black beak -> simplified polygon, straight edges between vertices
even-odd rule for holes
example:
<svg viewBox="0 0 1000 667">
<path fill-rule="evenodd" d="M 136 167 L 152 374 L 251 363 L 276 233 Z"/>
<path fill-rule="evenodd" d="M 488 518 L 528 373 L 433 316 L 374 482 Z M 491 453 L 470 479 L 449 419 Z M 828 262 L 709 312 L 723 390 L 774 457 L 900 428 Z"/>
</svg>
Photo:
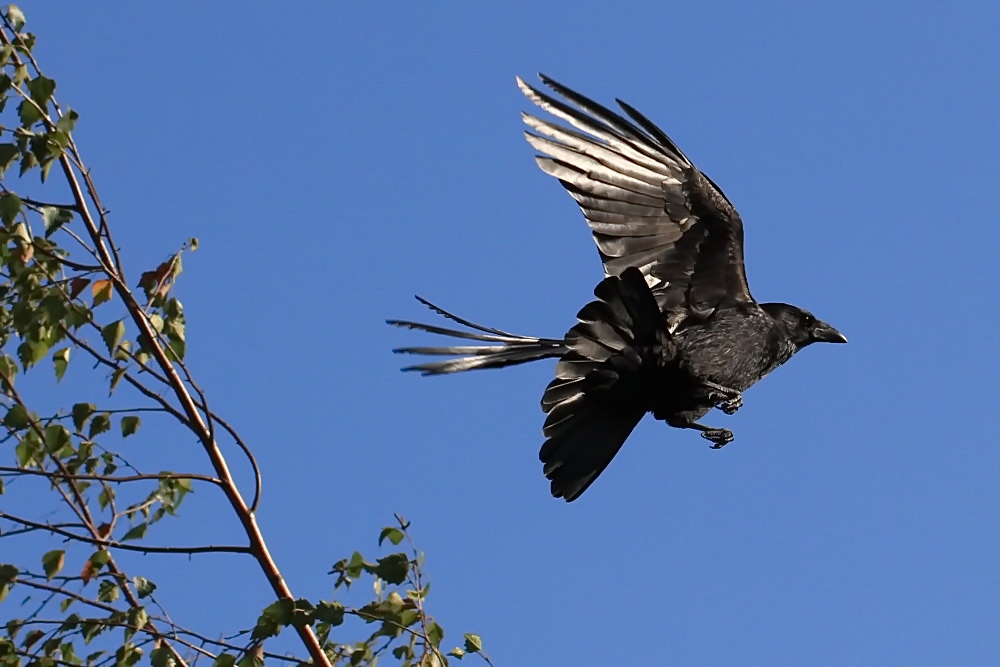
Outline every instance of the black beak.
<svg viewBox="0 0 1000 667">
<path fill-rule="evenodd" d="M 812 339 L 817 342 L 840 343 L 848 343 L 847 339 L 843 334 L 833 327 L 826 323 L 818 320 L 812 331 Z"/>
</svg>

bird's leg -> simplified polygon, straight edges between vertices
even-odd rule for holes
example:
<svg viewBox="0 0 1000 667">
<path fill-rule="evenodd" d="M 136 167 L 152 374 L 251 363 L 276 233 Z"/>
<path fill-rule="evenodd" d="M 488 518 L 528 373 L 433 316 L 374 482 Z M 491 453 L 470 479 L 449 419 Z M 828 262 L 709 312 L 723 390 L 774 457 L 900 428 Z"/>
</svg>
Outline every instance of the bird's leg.
<svg viewBox="0 0 1000 667">
<path fill-rule="evenodd" d="M 664 419 L 668 424 L 676 428 L 681 428 L 692 429 L 701 431 L 701 436 L 706 439 L 712 442 L 712 449 L 719 449 L 735 439 L 733 432 L 727 429 L 710 427 L 696 422 L 680 415 L 672 415 Z"/>
<path fill-rule="evenodd" d="M 726 414 L 731 415 L 738 411 L 743 402 L 742 394 L 738 391 L 707 380 L 702 380 L 702 385 L 708 389 L 708 399 L 718 408 Z"/>
</svg>

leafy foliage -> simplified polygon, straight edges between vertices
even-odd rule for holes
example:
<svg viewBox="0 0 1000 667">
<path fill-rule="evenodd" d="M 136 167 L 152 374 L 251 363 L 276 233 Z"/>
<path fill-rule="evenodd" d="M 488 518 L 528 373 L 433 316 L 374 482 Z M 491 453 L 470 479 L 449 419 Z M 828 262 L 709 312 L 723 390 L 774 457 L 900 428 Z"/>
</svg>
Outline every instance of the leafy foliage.
<svg viewBox="0 0 1000 667">
<path fill-rule="evenodd" d="M 378 546 L 409 547 L 368 561 L 360 552 L 333 565 L 334 589 L 343 593 L 360 578 L 371 578 L 375 598 L 356 607 L 337 601 L 294 598 L 253 519 L 261 477 L 250 450 L 234 429 L 213 412 L 185 362 L 187 341 L 184 309 L 175 292 L 184 254 L 197 249 L 197 239 L 188 239 L 154 267 L 145 267 L 137 283 L 128 282 L 109 217 L 72 135 L 81 114 L 56 103 L 57 81 L 43 74 L 32 52 L 36 41 L 20 8 L 0 9 L 0 268 L 0 451 L 0 541 L 31 537 L 48 545 L 32 562 L 0 563 L 0 603 L 15 614 L 0 629 L 0 667 L 26 665 L 133 665 L 146 660 L 157 666 L 181 667 L 199 660 L 227 667 L 251 667 L 271 660 L 322 665 L 374 665 L 389 654 L 403 665 L 441 665 L 474 652 L 486 659 L 479 637 L 466 634 L 464 645 L 443 654 L 444 629 L 423 609 L 430 588 L 404 519 L 380 531 Z M 244 618 L 245 628 L 222 640 L 176 625 L 157 599 L 158 585 L 145 573 L 127 572 L 120 559 L 124 551 L 171 554 L 184 558 L 207 552 L 231 553 L 254 559 L 275 597 L 256 618 Z M 222 493 L 246 536 L 245 544 L 180 546 L 155 542 L 157 523 L 174 516 L 196 487 Z M 201 446 L 214 474 L 142 471 L 119 451 L 167 428 L 179 429 Z M 55 383 L 86 377 L 99 380 L 99 392 L 80 391 L 68 407 L 47 405 L 47 392 L 31 394 L 19 377 L 51 365 Z M 218 441 L 224 436 L 248 457 L 257 484 L 249 500 L 233 481 Z M 25 195 L 36 174 L 44 192 L 53 178 L 65 181 L 73 202 L 47 201 Z M 287 629 L 297 634 L 304 654 L 291 656 L 266 651 L 266 643 Z M 32 485 L 48 494 L 49 504 L 20 499 L 21 488 Z M 359 641 L 344 641 L 345 629 L 353 622 L 365 637 Z M 208 591 L 188 591 L 194 600 Z"/>
</svg>

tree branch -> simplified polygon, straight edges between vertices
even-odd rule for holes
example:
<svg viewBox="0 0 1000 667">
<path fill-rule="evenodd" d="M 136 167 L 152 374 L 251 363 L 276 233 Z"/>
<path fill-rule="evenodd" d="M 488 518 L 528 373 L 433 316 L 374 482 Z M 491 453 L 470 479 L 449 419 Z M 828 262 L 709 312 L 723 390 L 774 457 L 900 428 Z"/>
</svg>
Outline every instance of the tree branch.
<svg viewBox="0 0 1000 667">
<path fill-rule="evenodd" d="M 0 520 L 5 519 L 23 526 L 45 531 L 62 536 L 74 541 L 92 544 L 102 548 L 128 550 L 147 554 L 156 553 L 183 554 L 216 553 L 232 553 L 253 554 L 251 547 L 234 545 L 211 545 L 191 547 L 176 547 L 144 546 L 128 544 L 117 541 L 82 535 L 59 528 L 55 525 L 40 523 L 0 511 Z"/>
<path fill-rule="evenodd" d="M 69 477 L 80 480 L 93 481 L 103 481 L 113 483 L 124 483 L 140 481 L 163 480 L 188 480 L 201 481 L 221 486 L 220 480 L 210 476 L 188 473 L 172 473 L 140 474 L 123 476 L 65 473 L 6 466 L 0 466 L 0 475 L 9 475 L 20 476 L 25 475 L 40 476 L 52 479 L 63 479 Z"/>
</svg>

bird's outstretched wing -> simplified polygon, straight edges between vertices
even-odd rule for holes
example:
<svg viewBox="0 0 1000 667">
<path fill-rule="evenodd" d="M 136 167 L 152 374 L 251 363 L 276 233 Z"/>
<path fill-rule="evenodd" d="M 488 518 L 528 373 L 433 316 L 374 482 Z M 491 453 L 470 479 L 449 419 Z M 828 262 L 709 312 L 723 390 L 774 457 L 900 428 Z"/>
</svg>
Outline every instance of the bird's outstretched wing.
<svg viewBox="0 0 1000 667">
<path fill-rule="evenodd" d="M 663 313 L 675 313 L 679 319 L 707 316 L 719 306 L 752 301 L 744 270 L 742 220 L 728 199 L 708 177 L 701 173 L 669 138 L 647 118 L 620 99 L 616 101 L 632 121 L 541 74 L 542 82 L 554 91 L 562 100 L 543 93 L 517 78 L 520 89 L 535 104 L 573 128 L 522 113 L 531 131 L 525 132 L 528 141 L 541 155 L 536 158 L 541 169 L 559 180 L 579 204 L 592 231 L 607 276 L 616 276 L 632 265 L 642 271 Z"/>
</svg>

